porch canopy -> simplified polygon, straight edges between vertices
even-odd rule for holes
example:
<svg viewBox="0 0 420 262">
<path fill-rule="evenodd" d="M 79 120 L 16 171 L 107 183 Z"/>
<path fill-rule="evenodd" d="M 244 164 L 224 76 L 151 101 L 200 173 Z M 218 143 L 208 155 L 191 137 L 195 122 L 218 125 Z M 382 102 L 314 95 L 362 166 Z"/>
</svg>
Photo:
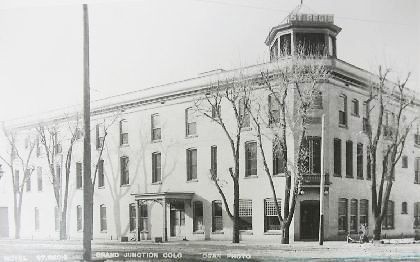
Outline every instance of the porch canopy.
<svg viewBox="0 0 420 262">
<path fill-rule="evenodd" d="M 192 201 L 194 194 L 193 192 L 157 192 L 153 193 L 131 194 L 133 195 L 138 207 L 140 204 L 140 202 L 146 202 L 151 201 L 156 202 L 162 205 L 163 211 L 163 238 L 162 240 L 166 242 L 168 240 L 167 231 L 167 204 L 177 200 L 188 201 Z M 138 240 L 140 237 L 138 235 Z"/>
</svg>

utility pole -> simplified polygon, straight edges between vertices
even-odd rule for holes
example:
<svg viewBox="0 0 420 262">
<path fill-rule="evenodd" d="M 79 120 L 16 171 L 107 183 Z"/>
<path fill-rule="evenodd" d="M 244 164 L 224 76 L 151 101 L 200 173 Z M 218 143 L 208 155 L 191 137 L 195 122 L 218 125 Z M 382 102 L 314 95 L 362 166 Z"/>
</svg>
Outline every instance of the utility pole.
<svg viewBox="0 0 420 262">
<path fill-rule="evenodd" d="M 83 190 L 83 219 L 84 217 L 83 226 L 83 261 L 91 261 L 91 252 L 92 226 L 92 215 L 93 211 L 91 171 L 91 159 L 90 126 L 90 101 L 89 66 L 89 35 L 88 12 L 88 8 L 87 4 L 83 4 L 83 64 L 84 74 L 83 97 L 83 111 L 84 133 L 83 169 L 83 183 L 84 181 Z"/>
<path fill-rule="evenodd" d="M 319 245 L 323 245 L 324 237 L 324 193 L 325 181 L 324 160 L 324 154 L 325 150 L 324 146 L 325 142 L 325 114 L 322 114 L 321 128 L 321 164 L 320 185 L 320 205 L 319 236 Z"/>
</svg>

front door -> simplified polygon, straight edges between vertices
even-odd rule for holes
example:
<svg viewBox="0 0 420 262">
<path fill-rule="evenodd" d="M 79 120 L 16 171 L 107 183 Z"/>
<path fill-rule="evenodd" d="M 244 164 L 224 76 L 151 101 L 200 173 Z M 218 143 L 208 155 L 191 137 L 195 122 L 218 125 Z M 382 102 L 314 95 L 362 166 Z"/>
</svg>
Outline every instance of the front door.
<svg viewBox="0 0 420 262">
<path fill-rule="evenodd" d="M 184 201 L 176 201 L 172 203 L 171 202 L 170 215 L 170 231 L 171 237 L 175 237 L 182 236 L 184 235 L 185 219 L 185 214 Z"/>
<path fill-rule="evenodd" d="M 314 201 L 308 200 L 310 201 L 302 201 L 300 211 L 300 240 L 318 240 L 319 234 L 319 201 Z"/>
<path fill-rule="evenodd" d="M 9 229 L 8 212 L 8 208 L 6 207 L 0 207 L 0 238 L 8 238 L 9 236 Z"/>
</svg>

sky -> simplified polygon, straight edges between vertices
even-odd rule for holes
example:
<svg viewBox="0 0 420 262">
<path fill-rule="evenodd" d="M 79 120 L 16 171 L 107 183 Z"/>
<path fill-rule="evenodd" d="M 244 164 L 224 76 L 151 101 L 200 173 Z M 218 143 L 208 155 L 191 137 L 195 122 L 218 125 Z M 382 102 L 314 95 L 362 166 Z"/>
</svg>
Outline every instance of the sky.
<svg viewBox="0 0 420 262">
<path fill-rule="evenodd" d="M 264 41 L 271 27 L 276 26 L 299 4 L 301 0 L 92 0 L 82 2 L 89 3 L 90 43 L 90 59 L 92 98 L 97 99 L 175 81 L 195 77 L 204 72 L 220 68 L 228 70 L 243 66 L 266 62 L 269 57 Z M 44 112 L 82 103 L 83 75 L 83 37 L 81 0 L 0 0 L 0 121 L 35 115 L 40 115 Z M 393 79 L 404 78 L 408 71 L 412 73 L 409 83 L 410 88 L 420 91 L 420 0 L 304 0 L 304 4 L 316 13 L 335 14 L 335 24 L 343 28 L 337 39 L 338 58 L 375 73 L 379 65 L 390 67 L 393 71 Z"/>
</svg>

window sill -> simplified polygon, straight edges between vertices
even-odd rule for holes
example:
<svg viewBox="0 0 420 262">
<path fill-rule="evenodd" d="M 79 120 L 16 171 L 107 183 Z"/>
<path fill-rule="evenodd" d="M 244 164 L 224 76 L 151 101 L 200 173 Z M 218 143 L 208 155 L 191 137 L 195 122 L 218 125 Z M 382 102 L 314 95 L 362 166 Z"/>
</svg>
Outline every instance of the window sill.
<svg viewBox="0 0 420 262">
<path fill-rule="evenodd" d="M 258 178 L 258 175 L 251 175 L 249 176 L 245 176 L 244 179 L 253 179 Z"/>
<path fill-rule="evenodd" d="M 192 180 L 188 180 L 185 182 L 190 183 L 198 182 L 198 179 L 190 179 Z"/>
<path fill-rule="evenodd" d="M 382 230 L 394 230 L 396 228 L 392 227 L 388 227 L 390 228 L 382 228 Z"/>
<path fill-rule="evenodd" d="M 284 172 L 282 173 L 278 173 L 273 175 L 273 177 L 286 177 L 285 173 Z"/>
<path fill-rule="evenodd" d="M 120 187 L 129 187 L 131 185 L 129 184 L 122 184 L 124 185 L 120 185 Z"/>
<path fill-rule="evenodd" d="M 360 115 L 358 114 L 351 113 L 351 116 L 355 117 L 360 118 Z"/>
<path fill-rule="evenodd" d="M 106 187 L 102 186 L 98 186 L 98 189 L 104 189 Z"/>
<path fill-rule="evenodd" d="M 216 235 L 220 235 L 225 233 L 222 231 L 214 231 L 216 232 L 211 232 L 211 234 Z"/>
<path fill-rule="evenodd" d="M 204 231 L 197 231 L 192 233 L 195 235 L 203 235 L 204 233 Z"/>
<path fill-rule="evenodd" d="M 364 180 L 364 178 L 362 177 L 357 177 L 358 180 Z"/>
<path fill-rule="evenodd" d="M 406 212 L 404 213 L 400 213 L 403 215 L 407 215 L 409 213 Z"/>
<path fill-rule="evenodd" d="M 341 178 L 342 176 L 339 174 L 333 174 L 333 177 L 337 177 Z"/>
<path fill-rule="evenodd" d="M 150 184 L 155 185 L 161 185 L 162 183 L 162 181 L 156 181 L 158 182 L 153 182 Z"/>
<path fill-rule="evenodd" d="M 107 230 L 101 230 L 100 233 L 107 233 Z"/>
<path fill-rule="evenodd" d="M 120 148 L 124 148 L 129 147 L 129 144 L 120 144 Z"/>
<path fill-rule="evenodd" d="M 157 139 L 155 140 L 151 140 L 151 143 L 160 143 L 163 141 L 161 139 Z"/>
<path fill-rule="evenodd" d="M 281 235 L 282 234 L 281 230 L 273 231 L 275 230 L 271 231 L 268 231 L 264 232 L 264 235 Z"/>
<path fill-rule="evenodd" d="M 344 177 L 353 179 L 355 177 L 347 175 Z"/>
<path fill-rule="evenodd" d="M 348 127 L 348 126 L 343 124 L 339 124 L 337 125 L 341 128 L 343 128 L 347 129 Z"/>
<path fill-rule="evenodd" d="M 241 235 L 253 235 L 253 234 L 252 230 L 241 230 L 239 231 Z"/>
<path fill-rule="evenodd" d="M 191 139 L 199 137 L 198 136 L 198 134 L 193 134 L 189 135 L 187 135 L 186 134 L 185 139 Z"/>
</svg>

